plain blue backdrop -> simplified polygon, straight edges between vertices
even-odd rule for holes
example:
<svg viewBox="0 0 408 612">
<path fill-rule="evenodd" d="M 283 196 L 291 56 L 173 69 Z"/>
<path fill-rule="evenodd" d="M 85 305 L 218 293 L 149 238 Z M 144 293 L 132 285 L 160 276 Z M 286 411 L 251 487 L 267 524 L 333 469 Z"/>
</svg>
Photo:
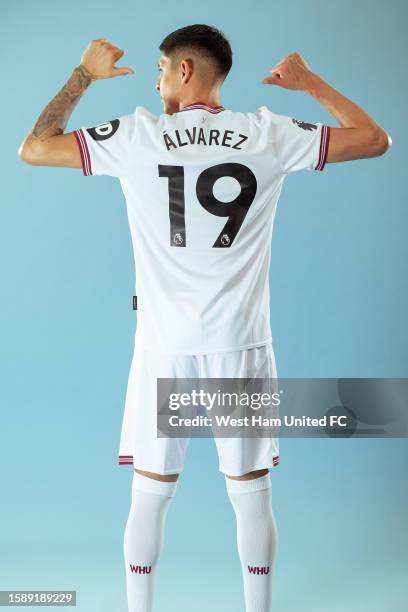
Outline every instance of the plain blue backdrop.
<svg viewBox="0 0 408 612">
<path fill-rule="evenodd" d="M 309 95 L 260 84 L 268 69 L 290 52 L 299 51 L 318 74 L 364 109 L 393 136 L 393 148 L 383 157 L 326 166 L 324 172 L 301 172 L 286 178 L 275 221 L 271 269 L 271 319 L 278 373 L 281 377 L 406 377 L 408 373 L 407 312 L 407 225 L 406 168 L 407 118 L 406 40 L 407 4 L 402 0 L 285 1 L 177 2 L 97 1 L 16 1 L 3 7 L 0 36 L 2 45 L 1 248 L 1 370 L 1 456 L 0 589 L 76 589 L 81 612 L 123 612 L 127 609 L 121 541 L 130 503 L 131 468 L 117 465 L 118 444 L 135 327 L 133 309 L 134 265 L 124 199 L 118 181 L 107 177 L 84 178 L 80 170 L 29 167 L 18 159 L 17 148 L 41 111 L 67 79 L 91 38 L 104 37 L 126 50 L 121 64 L 134 67 L 136 75 L 97 82 L 87 91 L 68 124 L 68 129 L 96 124 L 133 111 L 140 104 L 159 115 L 163 110 L 155 86 L 160 41 L 172 30 L 191 23 L 207 23 L 223 29 L 234 50 L 234 65 L 222 91 L 221 104 L 232 109 L 250 111 L 264 104 L 277 113 L 339 126 Z M 273 503 L 280 537 L 275 573 L 274 612 L 404 612 L 406 608 L 408 554 L 406 440 L 282 440 L 280 466 L 271 470 Z M 235 542 L 235 520 L 211 438 L 192 440 L 177 495 L 168 513 L 165 547 L 158 569 L 156 612 L 242 612 L 243 604 L 240 567 Z"/>
</svg>

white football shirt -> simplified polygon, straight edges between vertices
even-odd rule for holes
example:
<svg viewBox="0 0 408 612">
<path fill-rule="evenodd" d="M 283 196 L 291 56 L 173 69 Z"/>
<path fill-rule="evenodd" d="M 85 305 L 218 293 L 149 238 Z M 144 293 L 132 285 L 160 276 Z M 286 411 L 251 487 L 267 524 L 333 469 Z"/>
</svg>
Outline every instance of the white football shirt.
<svg viewBox="0 0 408 612">
<path fill-rule="evenodd" d="M 75 133 L 80 149 L 84 175 L 108 175 L 119 178 L 126 202 L 136 267 L 137 322 L 136 341 L 147 350 L 167 353 L 200 354 L 240 350 L 272 342 L 269 303 L 269 270 L 272 232 L 277 203 L 284 179 L 289 173 L 304 169 L 322 171 L 326 162 L 331 128 L 321 123 L 309 123 L 273 113 L 265 105 L 252 112 L 238 112 L 219 106 L 211 106 L 197 102 L 172 115 L 163 113 L 158 117 L 139 105 L 133 113 L 94 127 L 77 129 Z"/>
</svg>

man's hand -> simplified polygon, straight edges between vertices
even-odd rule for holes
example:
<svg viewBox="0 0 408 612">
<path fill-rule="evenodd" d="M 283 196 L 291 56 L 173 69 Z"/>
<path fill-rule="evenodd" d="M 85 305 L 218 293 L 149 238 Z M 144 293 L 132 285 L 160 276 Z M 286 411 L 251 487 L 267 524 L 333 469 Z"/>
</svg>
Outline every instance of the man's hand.
<svg viewBox="0 0 408 612">
<path fill-rule="evenodd" d="M 134 74 L 134 71 L 128 67 L 122 67 L 118 68 L 113 65 L 124 55 L 124 51 L 108 42 L 105 38 L 97 39 L 91 41 L 81 58 L 81 64 L 89 73 L 93 80 L 111 78 L 117 76 Z"/>
<path fill-rule="evenodd" d="M 290 54 L 270 69 L 271 76 L 265 77 L 261 83 L 277 85 L 290 90 L 299 90 L 306 91 L 314 74 L 306 62 L 299 53 L 295 52 Z"/>
</svg>

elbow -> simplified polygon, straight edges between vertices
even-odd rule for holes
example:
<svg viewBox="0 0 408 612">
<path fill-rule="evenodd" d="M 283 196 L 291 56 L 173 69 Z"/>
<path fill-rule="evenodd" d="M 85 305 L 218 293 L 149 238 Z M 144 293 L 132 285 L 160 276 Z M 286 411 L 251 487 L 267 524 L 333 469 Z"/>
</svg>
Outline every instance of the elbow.
<svg viewBox="0 0 408 612">
<path fill-rule="evenodd" d="M 29 147 L 23 143 L 19 146 L 18 152 L 19 158 L 23 161 L 27 163 L 31 163 L 31 154 L 29 151 Z"/>
<path fill-rule="evenodd" d="M 379 156 L 383 155 L 391 148 L 392 144 L 392 140 L 390 135 L 384 130 L 381 128 L 376 132 L 375 143 L 375 147 L 376 155 Z"/>
<path fill-rule="evenodd" d="M 21 160 L 30 165 L 41 165 L 43 160 L 41 150 L 41 146 L 32 144 L 25 141 L 20 146 L 18 150 L 18 154 Z"/>
</svg>

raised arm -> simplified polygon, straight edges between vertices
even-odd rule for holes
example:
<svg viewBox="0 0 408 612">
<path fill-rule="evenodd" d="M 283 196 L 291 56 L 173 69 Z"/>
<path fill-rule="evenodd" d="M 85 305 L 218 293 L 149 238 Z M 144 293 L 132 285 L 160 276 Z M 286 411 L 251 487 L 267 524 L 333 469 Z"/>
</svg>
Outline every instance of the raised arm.
<svg viewBox="0 0 408 612">
<path fill-rule="evenodd" d="M 392 143 L 390 135 L 361 108 L 332 87 L 316 74 L 311 71 L 308 65 L 299 53 L 293 53 L 287 56 L 270 70 L 271 76 L 265 77 L 262 82 L 279 86 L 293 90 L 301 90 L 311 95 L 331 113 L 342 127 L 338 128 L 330 126 L 330 137 L 327 158 L 326 162 L 337 162 L 374 157 L 382 155 L 389 149 Z"/>
<path fill-rule="evenodd" d="M 44 109 L 33 127 L 26 136 L 19 149 L 19 155 L 22 160 L 32 165 L 82 168 L 79 148 L 73 132 L 64 133 L 68 120 L 81 97 L 93 81 L 128 74 L 133 74 L 133 70 L 126 67 L 117 68 L 113 65 L 123 56 L 124 51 L 114 46 L 104 38 L 91 41 L 81 58 L 81 62 L 73 71 L 65 85 Z"/>
</svg>

